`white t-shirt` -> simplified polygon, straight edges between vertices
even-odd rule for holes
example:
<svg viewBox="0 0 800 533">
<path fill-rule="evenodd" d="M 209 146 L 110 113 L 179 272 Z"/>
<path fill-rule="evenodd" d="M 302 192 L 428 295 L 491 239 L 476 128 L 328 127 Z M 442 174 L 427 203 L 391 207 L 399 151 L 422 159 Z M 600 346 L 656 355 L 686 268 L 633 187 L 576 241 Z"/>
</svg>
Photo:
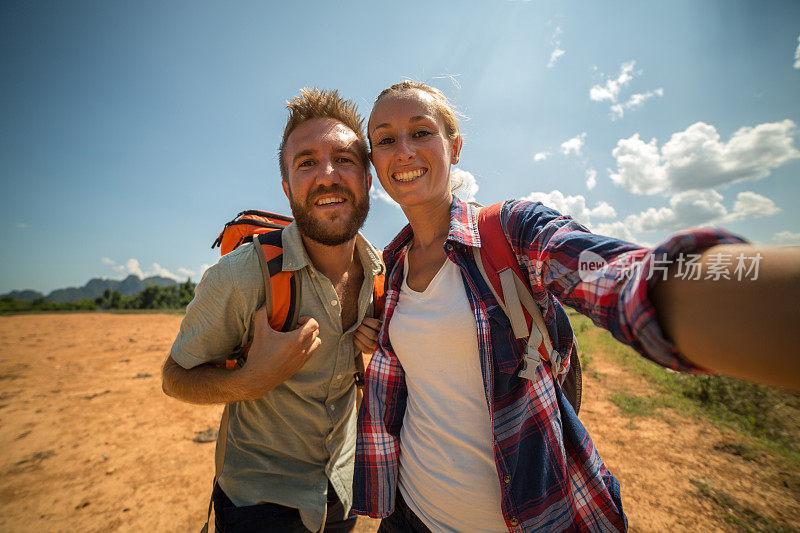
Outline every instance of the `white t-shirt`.
<svg viewBox="0 0 800 533">
<path fill-rule="evenodd" d="M 408 288 L 407 281 L 408 260 L 398 302 L 389 325 L 389 334 L 392 346 L 404 370 L 408 393 L 407 405 L 400 438 L 399 489 L 411 510 L 434 532 L 500 532 L 508 530 L 502 515 L 500 485 L 494 458 L 491 424 L 482 376 L 475 318 L 466 295 L 459 267 L 447 259 L 423 293 Z"/>
</svg>

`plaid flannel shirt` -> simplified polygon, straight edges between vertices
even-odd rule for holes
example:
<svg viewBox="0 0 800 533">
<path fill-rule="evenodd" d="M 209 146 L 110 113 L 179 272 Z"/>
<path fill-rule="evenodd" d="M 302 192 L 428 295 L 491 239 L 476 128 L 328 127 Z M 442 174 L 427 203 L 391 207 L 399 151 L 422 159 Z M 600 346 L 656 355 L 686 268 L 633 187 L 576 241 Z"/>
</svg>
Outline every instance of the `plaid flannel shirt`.
<svg viewBox="0 0 800 533">
<path fill-rule="evenodd" d="M 445 249 L 449 259 L 460 267 L 467 295 L 475 316 L 485 393 L 494 433 L 494 451 L 502 501 L 502 513 L 510 532 L 547 531 L 625 531 L 628 525 L 620 500 L 620 485 L 604 465 L 589 436 L 553 378 L 549 365 L 539 365 L 534 382 L 517 376 L 524 353 L 525 342 L 516 340 L 507 319 L 478 270 L 469 247 L 480 247 L 476 209 L 454 197 Z M 532 289 L 533 296 L 541 308 L 555 350 L 564 355 L 572 350 L 573 332 L 562 303 L 574 308 L 652 361 L 676 370 L 702 371 L 687 363 L 660 330 L 652 303 L 647 299 L 649 276 L 637 275 L 677 257 L 679 253 L 698 252 L 718 244 L 744 242 L 737 237 L 716 229 L 695 229 L 676 234 L 652 250 L 612 238 L 592 234 L 585 227 L 538 202 L 506 201 L 501 210 L 502 228 Z M 401 444 L 399 438 L 406 407 L 407 393 L 403 369 L 391 346 L 387 328 L 399 298 L 406 247 L 414 235 L 407 225 L 383 252 L 387 270 L 386 313 L 377 348 L 366 373 L 365 396 L 359 415 L 354 482 L 354 511 L 376 518 L 386 517 L 393 511 Z M 579 274 L 578 259 L 582 251 L 592 251 L 609 263 L 602 276 L 584 281 Z"/>
</svg>

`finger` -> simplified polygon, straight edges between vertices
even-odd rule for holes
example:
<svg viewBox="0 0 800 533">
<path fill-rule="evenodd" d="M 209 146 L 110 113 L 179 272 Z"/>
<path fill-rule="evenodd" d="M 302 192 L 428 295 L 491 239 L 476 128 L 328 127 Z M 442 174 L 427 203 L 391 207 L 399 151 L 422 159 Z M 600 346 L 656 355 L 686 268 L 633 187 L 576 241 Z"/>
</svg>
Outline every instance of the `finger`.
<svg viewBox="0 0 800 533">
<path fill-rule="evenodd" d="M 354 331 L 354 335 L 357 334 L 363 337 L 366 342 L 377 342 L 379 336 L 379 332 L 370 328 L 366 327 L 359 327 Z"/>
<path fill-rule="evenodd" d="M 353 341 L 355 345 L 361 352 L 365 352 L 370 350 L 368 341 L 356 331 L 354 334 Z"/>
<path fill-rule="evenodd" d="M 367 317 L 365 317 L 362 322 L 362 324 L 364 324 L 368 326 L 373 329 L 380 329 L 381 323 L 381 321 L 375 318 Z"/>
<path fill-rule="evenodd" d="M 312 355 L 319 347 L 322 343 L 321 339 L 317 336 L 313 341 L 309 348 L 306 351 L 307 356 L 306 359 Z"/>
</svg>

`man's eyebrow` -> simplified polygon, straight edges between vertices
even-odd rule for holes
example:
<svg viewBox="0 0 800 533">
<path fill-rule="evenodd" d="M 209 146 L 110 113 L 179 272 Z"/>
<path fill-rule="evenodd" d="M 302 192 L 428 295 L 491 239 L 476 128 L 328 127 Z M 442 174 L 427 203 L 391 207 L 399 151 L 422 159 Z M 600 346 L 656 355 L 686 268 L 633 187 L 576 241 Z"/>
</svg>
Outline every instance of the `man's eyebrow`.
<svg viewBox="0 0 800 533">
<path fill-rule="evenodd" d="M 432 117 L 425 115 L 415 115 L 408 120 L 411 122 L 417 122 L 427 120 L 432 120 Z M 372 130 L 373 133 L 380 128 L 388 127 L 391 125 L 388 123 L 381 123 L 374 127 Z"/>
<path fill-rule="evenodd" d="M 302 150 L 296 154 L 293 158 L 293 163 L 298 161 L 297 160 L 299 159 L 314 154 L 314 150 L 308 149 L 304 149 L 306 150 Z"/>
<path fill-rule="evenodd" d="M 335 150 L 336 153 L 344 153 L 360 157 L 360 152 L 351 147 L 355 144 L 355 140 L 354 142 L 347 146 Z"/>
</svg>

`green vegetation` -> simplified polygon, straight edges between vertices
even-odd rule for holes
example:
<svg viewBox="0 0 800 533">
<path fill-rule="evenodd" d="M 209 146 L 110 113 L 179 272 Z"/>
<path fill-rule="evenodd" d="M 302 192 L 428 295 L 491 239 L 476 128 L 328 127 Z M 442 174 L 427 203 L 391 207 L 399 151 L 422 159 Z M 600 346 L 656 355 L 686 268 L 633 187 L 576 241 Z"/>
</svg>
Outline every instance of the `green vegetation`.
<svg viewBox="0 0 800 533">
<path fill-rule="evenodd" d="M 608 332 L 593 326 L 588 318 L 570 311 L 570 319 L 578 335 L 582 363 L 587 374 L 598 373 L 591 365 L 592 358 L 603 352 L 610 360 L 629 371 L 642 376 L 654 385 L 652 398 L 644 398 L 624 393 L 613 395 L 610 399 L 622 412 L 632 416 L 641 416 L 654 413 L 656 409 L 663 407 L 673 408 L 691 415 L 702 416 L 752 437 L 768 447 L 795 461 L 800 461 L 800 394 L 725 377 L 687 374 L 672 371 L 659 366 L 645 359 L 631 349 L 615 340 Z"/>
<path fill-rule="evenodd" d="M 0 299 L 0 314 L 7 314 L 31 312 L 113 310 L 157 310 L 184 309 L 192 299 L 194 295 L 195 284 L 190 279 L 178 285 L 164 287 L 155 285 L 146 288 L 136 295 L 128 297 L 117 290 L 106 289 L 103 295 L 93 299 L 86 299 L 73 302 L 59 303 L 40 298 L 30 302 L 9 297 Z"/>
<path fill-rule="evenodd" d="M 620 408 L 623 413 L 630 416 L 646 416 L 652 414 L 653 410 L 662 405 L 657 398 L 648 398 L 627 394 L 616 394 L 609 397 L 609 400 Z"/>
<path fill-rule="evenodd" d="M 754 532 L 764 532 L 779 533 L 795 531 L 792 527 L 783 524 L 770 517 L 764 516 L 753 510 L 743 505 L 734 498 L 724 492 L 713 487 L 708 481 L 700 479 L 691 479 L 690 481 L 698 490 L 698 495 L 712 502 L 721 514 L 724 521 L 735 526 L 741 531 L 749 533 Z"/>
</svg>

